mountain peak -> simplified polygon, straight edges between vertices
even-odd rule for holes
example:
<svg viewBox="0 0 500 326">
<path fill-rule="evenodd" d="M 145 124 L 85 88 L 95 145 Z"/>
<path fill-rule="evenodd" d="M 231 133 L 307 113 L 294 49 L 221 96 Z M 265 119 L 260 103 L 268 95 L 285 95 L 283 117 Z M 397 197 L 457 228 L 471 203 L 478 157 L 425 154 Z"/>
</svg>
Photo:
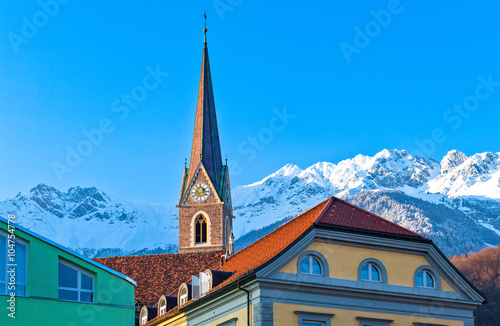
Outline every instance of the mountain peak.
<svg viewBox="0 0 500 326">
<path fill-rule="evenodd" d="M 78 186 L 69 189 L 67 193 L 69 200 L 81 201 L 85 198 L 92 200 L 93 199 L 99 202 L 104 202 L 109 201 L 109 197 L 103 192 L 94 187 L 90 187 L 82 188 Z"/>
<path fill-rule="evenodd" d="M 38 198 L 42 200 L 50 200 L 50 198 L 61 198 L 63 194 L 62 192 L 61 192 L 57 189 L 51 186 L 42 183 L 40 184 L 30 190 L 30 194 L 32 198 Z"/>
<path fill-rule="evenodd" d="M 321 175 L 326 176 L 330 175 L 336 165 L 332 163 L 326 162 L 319 162 L 313 165 L 312 165 L 303 171 L 310 173 L 316 171 L 321 174 Z"/>
<path fill-rule="evenodd" d="M 400 152 L 397 150 L 393 150 L 383 149 L 383 150 L 375 154 L 374 158 L 385 157 L 389 157 L 394 153 L 398 154 Z"/>
<path fill-rule="evenodd" d="M 441 174 L 445 174 L 450 172 L 460 165 L 464 163 L 468 158 L 465 154 L 459 151 L 455 150 L 451 150 L 445 155 L 441 161 Z"/>
<path fill-rule="evenodd" d="M 290 164 L 287 164 L 274 173 L 274 175 L 291 176 L 295 176 L 301 173 L 302 171 L 298 165 L 292 164 L 288 163 Z"/>
<path fill-rule="evenodd" d="M 30 190 L 30 193 L 34 194 L 38 194 L 50 192 L 57 192 L 59 191 L 55 188 L 51 186 L 49 186 L 43 183 L 40 183 L 35 187 Z"/>
</svg>

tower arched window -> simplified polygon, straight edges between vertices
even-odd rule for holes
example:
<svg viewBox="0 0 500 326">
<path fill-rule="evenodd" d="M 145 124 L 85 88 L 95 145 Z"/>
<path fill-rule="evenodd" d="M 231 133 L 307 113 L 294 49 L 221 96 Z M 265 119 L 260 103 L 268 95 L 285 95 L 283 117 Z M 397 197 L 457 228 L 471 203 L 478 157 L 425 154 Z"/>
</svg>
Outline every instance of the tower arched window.
<svg viewBox="0 0 500 326">
<path fill-rule="evenodd" d="M 207 243 L 207 220 L 205 216 L 201 215 L 200 215 L 196 218 L 195 225 L 195 240 L 196 244 L 200 244 Z"/>
</svg>

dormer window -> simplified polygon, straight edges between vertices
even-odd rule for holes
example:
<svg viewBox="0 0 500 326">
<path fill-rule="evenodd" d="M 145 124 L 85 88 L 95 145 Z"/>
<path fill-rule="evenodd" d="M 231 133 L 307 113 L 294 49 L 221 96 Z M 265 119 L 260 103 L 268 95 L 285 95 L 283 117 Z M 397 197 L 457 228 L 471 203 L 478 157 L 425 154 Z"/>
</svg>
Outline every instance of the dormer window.
<svg viewBox="0 0 500 326">
<path fill-rule="evenodd" d="M 166 299 L 162 297 L 159 302 L 158 306 L 159 316 L 160 316 L 166 313 L 167 306 Z"/>
<path fill-rule="evenodd" d="M 201 215 L 200 215 L 196 218 L 195 225 L 195 240 L 196 244 L 202 244 L 207 243 L 207 220 L 205 216 Z"/>
<path fill-rule="evenodd" d="M 144 309 L 141 314 L 141 325 L 145 325 L 146 324 L 148 320 L 147 315 L 147 311 L 148 310 Z"/>
<path fill-rule="evenodd" d="M 179 298 L 180 306 L 184 305 L 188 300 L 188 292 L 186 287 L 182 287 L 179 294 Z"/>
</svg>

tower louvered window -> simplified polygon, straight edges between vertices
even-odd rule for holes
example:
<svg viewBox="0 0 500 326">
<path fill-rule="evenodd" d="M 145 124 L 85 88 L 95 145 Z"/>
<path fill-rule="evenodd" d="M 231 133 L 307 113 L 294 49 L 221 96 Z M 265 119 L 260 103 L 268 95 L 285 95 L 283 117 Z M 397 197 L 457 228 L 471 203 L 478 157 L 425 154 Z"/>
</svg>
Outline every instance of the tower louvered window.
<svg viewBox="0 0 500 326">
<path fill-rule="evenodd" d="M 207 243 L 207 221 L 205 217 L 206 216 L 201 215 L 196 218 L 195 237 L 195 239 L 197 244 Z"/>
</svg>

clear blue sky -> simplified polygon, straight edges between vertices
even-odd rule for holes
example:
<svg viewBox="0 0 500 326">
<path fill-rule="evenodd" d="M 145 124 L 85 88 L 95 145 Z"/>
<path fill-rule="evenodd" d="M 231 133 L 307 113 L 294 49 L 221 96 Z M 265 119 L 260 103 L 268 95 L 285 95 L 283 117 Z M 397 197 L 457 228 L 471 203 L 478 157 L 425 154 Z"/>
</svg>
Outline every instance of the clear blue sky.
<svg viewBox="0 0 500 326">
<path fill-rule="evenodd" d="M 304 168 L 319 161 L 336 162 L 360 154 L 372 155 L 383 149 L 421 150 L 416 142 L 435 136 L 435 140 L 425 142 L 424 154 L 440 159 L 449 149 L 458 149 L 469 155 L 486 151 L 499 151 L 500 127 L 500 38 L 499 3 L 493 2 L 442 3 L 418 1 L 322 1 L 316 2 L 224 0 L 210 1 L 66 1 L 57 8 L 48 6 L 49 15 L 43 12 L 37 1 L 1 1 L 0 6 L 0 199 L 9 198 L 42 182 L 63 190 L 75 185 L 94 186 L 123 199 L 175 203 L 178 197 L 185 157 L 189 156 L 201 62 L 203 35 L 203 11 L 207 10 L 209 48 L 222 148 L 232 163 L 232 187 L 257 181 L 288 163 L 295 163 Z M 107 132 L 90 148 L 80 147 L 87 154 L 71 168 L 66 163 L 68 148 L 76 150 L 85 137 L 84 132 L 99 128 L 100 123 Z M 170 74 L 160 84 L 149 78 L 145 95 L 139 87 L 148 73 L 147 66 Z M 122 95 L 130 95 L 134 88 L 139 102 L 123 116 Z M 273 117 L 285 107 L 294 117 L 285 126 Z M 55 162 L 68 166 L 60 179 L 54 171 Z M 250 144 L 249 137 L 257 137 L 257 144 Z"/>
</svg>

